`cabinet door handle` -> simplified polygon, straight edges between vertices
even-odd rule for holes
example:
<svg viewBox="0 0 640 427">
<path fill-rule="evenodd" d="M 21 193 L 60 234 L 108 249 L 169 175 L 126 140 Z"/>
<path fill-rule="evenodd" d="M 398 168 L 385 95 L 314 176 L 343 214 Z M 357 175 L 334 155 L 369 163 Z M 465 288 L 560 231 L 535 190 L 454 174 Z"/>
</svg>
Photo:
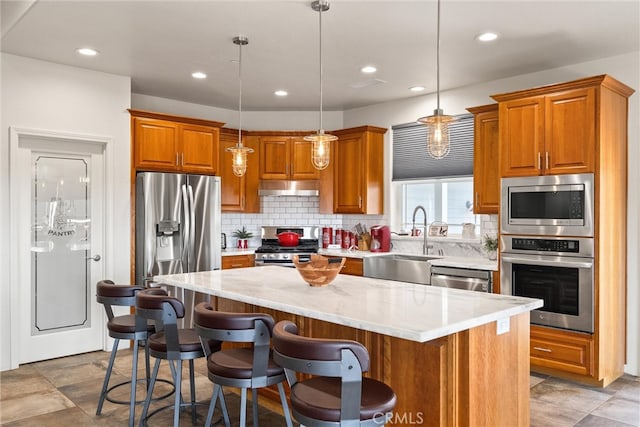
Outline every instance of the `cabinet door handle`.
<svg viewBox="0 0 640 427">
<path fill-rule="evenodd" d="M 181 166 L 184 166 L 184 153 L 181 153 Z"/>
<path fill-rule="evenodd" d="M 538 152 L 538 162 L 537 169 L 540 170 L 541 168 L 541 152 Z"/>
<path fill-rule="evenodd" d="M 533 347 L 534 350 L 542 351 L 544 352 L 551 353 L 552 351 L 551 349 L 539 347 Z"/>
<path fill-rule="evenodd" d="M 362 208 L 362 196 L 359 196 L 359 208 Z"/>
<path fill-rule="evenodd" d="M 180 153 L 176 152 L 176 166 L 179 166 L 179 154 Z"/>
<path fill-rule="evenodd" d="M 477 210 L 479 207 L 479 194 L 477 191 L 475 194 L 475 204 Z"/>
<path fill-rule="evenodd" d="M 549 152 L 547 152 L 549 151 L 545 152 L 545 169 L 548 170 L 549 170 Z"/>
</svg>

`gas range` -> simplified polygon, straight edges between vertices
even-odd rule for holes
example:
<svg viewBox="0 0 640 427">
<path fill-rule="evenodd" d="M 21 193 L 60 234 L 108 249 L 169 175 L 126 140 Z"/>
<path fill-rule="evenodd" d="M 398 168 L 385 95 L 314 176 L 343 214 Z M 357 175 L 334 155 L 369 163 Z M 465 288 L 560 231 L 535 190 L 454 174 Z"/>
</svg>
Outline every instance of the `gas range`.
<svg viewBox="0 0 640 427">
<path fill-rule="evenodd" d="M 298 255 L 301 260 L 309 260 L 312 253 L 317 253 L 319 246 L 319 228 L 316 226 L 263 226 L 261 229 L 261 246 L 255 250 L 255 265 L 275 264 L 294 267 L 292 260 L 294 255 Z M 278 234 L 287 231 L 293 232 L 299 234 L 298 246 L 283 246 L 279 244 Z"/>
</svg>

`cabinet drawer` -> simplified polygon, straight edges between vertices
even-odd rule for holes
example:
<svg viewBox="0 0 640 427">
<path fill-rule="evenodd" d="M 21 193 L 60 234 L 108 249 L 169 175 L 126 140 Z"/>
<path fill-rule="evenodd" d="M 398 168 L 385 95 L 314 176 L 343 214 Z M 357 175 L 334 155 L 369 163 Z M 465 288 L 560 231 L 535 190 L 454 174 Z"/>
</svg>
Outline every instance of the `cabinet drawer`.
<svg viewBox="0 0 640 427">
<path fill-rule="evenodd" d="M 235 255 L 231 256 L 222 256 L 222 269 L 228 269 L 249 267 L 253 267 L 255 264 L 255 255 Z"/>
<path fill-rule="evenodd" d="M 363 274 L 363 259 L 349 258 L 347 257 L 344 265 L 340 273 L 349 275 L 362 276 Z"/>
<path fill-rule="evenodd" d="M 581 375 L 591 375 L 593 366 L 593 341 L 590 336 L 569 332 L 551 330 L 547 330 L 540 328 L 532 327 L 531 331 L 530 346 L 530 351 L 531 365 L 560 370 Z"/>
</svg>

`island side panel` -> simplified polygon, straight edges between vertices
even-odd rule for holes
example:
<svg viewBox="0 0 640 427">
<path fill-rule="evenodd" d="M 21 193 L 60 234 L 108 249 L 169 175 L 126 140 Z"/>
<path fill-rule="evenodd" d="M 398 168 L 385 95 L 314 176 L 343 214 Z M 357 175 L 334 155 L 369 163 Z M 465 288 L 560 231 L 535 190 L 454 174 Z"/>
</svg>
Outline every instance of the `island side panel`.
<svg viewBox="0 0 640 427">
<path fill-rule="evenodd" d="M 529 337 L 530 317 L 528 312 L 510 318 L 509 332 L 498 335 L 496 321 L 456 334 L 456 384 L 457 394 L 455 413 L 457 418 L 453 425 L 496 426 L 508 426 L 512 425 L 525 426 L 530 425 L 529 398 Z"/>
<path fill-rule="evenodd" d="M 455 354 L 454 339 L 449 336 L 423 343 L 392 337 L 384 336 L 384 378 L 379 378 L 392 387 L 397 396 L 397 404 L 394 410 L 392 425 L 410 425 L 445 426 L 453 425 L 452 411 L 454 406 L 450 404 L 456 399 L 457 390 L 452 385 L 453 372 L 451 363 Z"/>
</svg>

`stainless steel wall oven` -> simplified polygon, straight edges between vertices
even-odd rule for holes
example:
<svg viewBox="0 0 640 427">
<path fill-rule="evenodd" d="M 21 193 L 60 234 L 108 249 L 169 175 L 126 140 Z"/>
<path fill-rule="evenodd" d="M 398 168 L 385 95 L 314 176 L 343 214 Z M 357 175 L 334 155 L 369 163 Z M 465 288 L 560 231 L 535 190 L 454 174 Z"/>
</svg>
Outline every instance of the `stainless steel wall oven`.
<svg viewBox="0 0 640 427">
<path fill-rule="evenodd" d="M 535 324 L 592 333 L 594 329 L 594 250 L 592 238 L 570 238 L 535 236 L 501 235 L 501 290 L 503 294 L 543 299 L 544 303 L 542 308 L 531 312 L 531 323 Z"/>
</svg>

